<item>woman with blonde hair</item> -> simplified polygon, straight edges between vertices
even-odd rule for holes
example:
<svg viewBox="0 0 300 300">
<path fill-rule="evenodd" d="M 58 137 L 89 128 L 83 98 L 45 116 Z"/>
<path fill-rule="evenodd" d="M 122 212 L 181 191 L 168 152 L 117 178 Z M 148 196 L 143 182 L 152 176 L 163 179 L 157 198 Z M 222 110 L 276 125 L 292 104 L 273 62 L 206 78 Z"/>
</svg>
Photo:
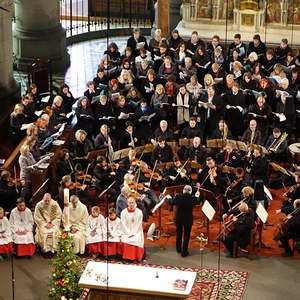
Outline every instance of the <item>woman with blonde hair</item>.
<svg viewBox="0 0 300 300">
<path fill-rule="evenodd" d="M 21 130 L 22 126 L 28 123 L 29 123 L 24 113 L 24 106 L 21 104 L 16 104 L 13 111 L 10 116 L 10 132 L 11 140 L 14 146 L 16 146 L 21 140 L 25 135 L 25 130 Z"/>
</svg>

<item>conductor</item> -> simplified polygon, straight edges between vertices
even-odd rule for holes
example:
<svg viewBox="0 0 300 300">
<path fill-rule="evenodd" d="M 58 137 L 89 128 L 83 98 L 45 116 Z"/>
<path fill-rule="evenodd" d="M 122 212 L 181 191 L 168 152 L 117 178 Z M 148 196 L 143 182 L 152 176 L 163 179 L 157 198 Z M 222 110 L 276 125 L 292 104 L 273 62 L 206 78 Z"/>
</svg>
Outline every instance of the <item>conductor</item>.
<svg viewBox="0 0 300 300">
<path fill-rule="evenodd" d="M 189 185 L 185 185 L 183 189 L 183 194 L 177 194 L 173 199 L 173 203 L 176 207 L 176 218 L 175 216 L 176 222 L 176 248 L 178 253 L 181 253 L 182 258 L 183 257 L 189 256 L 188 247 L 190 236 L 190 234 L 193 222 L 193 207 L 198 203 L 199 199 L 192 195 L 192 187 Z"/>
</svg>

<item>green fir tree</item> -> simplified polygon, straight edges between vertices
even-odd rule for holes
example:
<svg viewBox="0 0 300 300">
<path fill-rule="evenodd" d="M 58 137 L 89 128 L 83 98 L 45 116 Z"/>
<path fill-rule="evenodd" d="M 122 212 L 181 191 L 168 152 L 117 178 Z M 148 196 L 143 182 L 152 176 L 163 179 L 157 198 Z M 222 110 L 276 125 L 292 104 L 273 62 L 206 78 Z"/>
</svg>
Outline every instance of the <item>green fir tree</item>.
<svg viewBox="0 0 300 300">
<path fill-rule="evenodd" d="M 83 266 L 78 257 L 74 252 L 74 246 L 73 237 L 67 231 L 63 231 L 59 236 L 58 245 L 56 250 L 57 254 L 51 262 L 51 273 L 50 277 L 48 299 L 51 300 L 79 300 L 82 290 L 78 285 L 79 280 L 81 275 L 83 271 Z"/>
</svg>

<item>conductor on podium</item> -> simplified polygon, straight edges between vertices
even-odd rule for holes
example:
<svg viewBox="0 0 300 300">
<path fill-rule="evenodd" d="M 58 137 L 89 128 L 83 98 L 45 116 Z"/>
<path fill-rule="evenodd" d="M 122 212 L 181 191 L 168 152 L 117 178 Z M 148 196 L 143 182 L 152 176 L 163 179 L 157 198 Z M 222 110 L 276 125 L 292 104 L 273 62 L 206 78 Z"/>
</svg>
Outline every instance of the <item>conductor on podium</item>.
<svg viewBox="0 0 300 300">
<path fill-rule="evenodd" d="M 198 198 L 192 195 L 192 187 L 189 185 L 185 185 L 183 189 L 183 194 L 178 194 L 174 197 L 172 202 L 176 207 L 176 218 L 175 216 L 176 222 L 176 248 L 178 253 L 181 253 L 181 256 L 184 257 L 188 256 L 189 252 L 188 251 L 188 247 L 190 236 L 191 229 L 193 224 L 193 208 L 198 202 Z"/>
</svg>

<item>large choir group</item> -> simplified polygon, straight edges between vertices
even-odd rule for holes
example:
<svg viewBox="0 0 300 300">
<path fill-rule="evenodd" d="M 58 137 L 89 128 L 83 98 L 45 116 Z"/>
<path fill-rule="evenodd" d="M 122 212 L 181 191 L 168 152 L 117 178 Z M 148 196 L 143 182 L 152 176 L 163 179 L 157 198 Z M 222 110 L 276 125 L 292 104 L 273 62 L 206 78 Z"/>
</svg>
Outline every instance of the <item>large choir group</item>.
<svg viewBox="0 0 300 300">
<path fill-rule="evenodd" d="M 55 231 L 60 229 L 61 209 L 70 209 L 70 226 L 76 245 L 76 252 L 84 253 L 86 243 L 89 253 L 111 254 L 111 247 L 124 258 L 141 260 L 143 256 L 142 220 L 147 222 L 152 209 L 159 201 L 166 187 L 186 185 L 181 196 L 169 201 L 169 206 L 177 205 L 177 249 L 183 257 L 189 254 L 187 250 L 192 221 L 191 210 L 204 199 L 203 190 L 211 192 L 210 202 L 225 220 L 232 215 L 236 225 L 234 230 L 220 237 L 232 256 L 234 241 L 243 249 L 249 244 L 251 231 L 255 226 L 257 204 L 262 203 L 267 210 L 271 201 L 264 191 L 264 187 L 279 188 L 283 186 L 293 186 L 279 211 L 288 215 L 288 226 L 278 238 L 286 256 L 293 255 L 293 250 L 289 245 L 289 240 L 300 236 L 300 203 L 299 166 L 287 153 L 288 145 L 299 140 L 300 78 L 300 55 L 288 46 L 288 40 L 283 38 L 277 47 L 268 49 L 257 34 L 247 46 L 243 41 L 240 34 L 235 34 L 231 45 L 222 45 L 218 36 L 213 36 L 211 41 L 206 43 L 199 36 L 197 32 L 193 32 L 189 40 L 184 41 L 176 29 L 167 40 L 158 28 L 150 42 L 143 36 L 138 28 L 128 40 L 124 53 L 120 53 L 116 43 L 109 44 L 99 63 L 95 78 L 87 83 L 87 88 L 82 97 L 75 100 L 67 84 L 63 85 L 54 99 L 42 99 L 34 83 L 11 114 L 10 127 L 13 145 L 25 140 L 20 149 L 19 161 L 21 185 L 20 198 L 15 209 L 17 193 L 8 183 L 9 171 L 3 171 L 1 175 L 1 205 L 10 215 L 10 229 L 0 234 L 0 244 L 7 245 L 11 231 L 14 244 L 33 244 L 32 224 L 36 223 L 36 241 L 46 253 L 55 249 Z M 56 169 L 58 188 L 55 203 L 47 193 L 42 201 L 35 206 L 34 219 L 24 203 L 28 205 L 32 196 L 32 172 L 48 159 L 43 156 L 50 148 L 54 135 L 64 124 L 74 128 L 74 137 L 68 146 L 62 147 Z M 109 202 L 110 209 L 105 222 L 97 207 L 99 199 Z M 271 176 L 270 166 L 287 172 L 281 176 Z M 71 199 L 69 206 L 64 201 L 64 192 L 66 188 L 70 189 Z M 8 228 L 9 224 L 2 213 L 1 228 Z M 91 188 L 100 193 L 101 197 L 92 197 Z M 99 151 L 96 159 L 90 159 L 90 153 Z M 278 163 L 283 163 L 293 171 L 284 170 Z M 118 246 L 107 245 L 111 241 L 116 242 Z M 34 252 L 34 247 L 30 247 L 29 255 Z M 196 192 L 196 200 L 191 194 Z M 87 206 L 91 214 L 88 218 Z M 182 234 L 185 241 L 181 244 Z"/>
</svg>

